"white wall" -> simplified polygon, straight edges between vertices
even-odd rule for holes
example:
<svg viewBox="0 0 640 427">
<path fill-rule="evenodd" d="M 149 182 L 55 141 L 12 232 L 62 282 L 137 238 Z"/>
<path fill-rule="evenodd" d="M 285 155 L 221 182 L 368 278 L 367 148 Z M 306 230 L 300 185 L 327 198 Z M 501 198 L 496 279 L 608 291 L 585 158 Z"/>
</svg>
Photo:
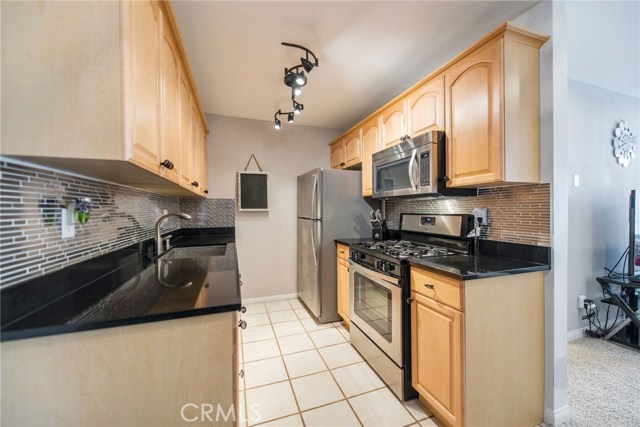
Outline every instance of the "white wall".
<svg viewBox="0 0 640 427">
<path fill-rule="evenodd" d="M 566 164 L 568 153 L 566 144 L 567 136 L 567 79 L 566 4 L 562 2 L 549 2 L 545 1 L 537 4 L 514 20 L 517 24 L 551 35 L 550 40 L 540 49 L 541 105 L 541 180 L 552 184 L 551 235 L 553 253 L 552 270 L 545 274 L 545 397 L 544 420 L 550 424 L 556 424 L 568 418 L 570 411 L 568 404 L 567 371 L 567 332 L 566 327 L 567 309 L 566 305 L 568 266 L 567 258 L 568 238 L 567 194 L 568 190 Z"/>
<path fill-rule="evenodd" d="M 570 233 L 569 238 L 569 266 L 570 270 L 568 292 L 568 331 L 574 331 L 588 324 L 579 317 L 585 313 L 577 310 L 577 297 L 581 294 L 598 301 L 603 297 L 595 278 L 605 274 L 604 266 L 612 267 L 628 245 L 628 197 L 631 189 L 640 190 L 640 152 L 627 168 L 620 166 L 613 155 L 612 136 L 618 122 L 624 119 L 636 133 L 640 132 L 640 98 L 627 96 L 585 83 L 569 80 L 569 152 L 568 173 L 580 175 L 580 188 L 570 187 L 569 200 Z"/>
<path fill-rule="evenodd" d="M 339 130 L 284 124 L 281 130 L 275 130 L 272 122 L 235 118 L 207 114 L 210 133 L 208 138 L 209 198 L 236 198 L 236 172 L 243 170 L 252 153 L 256 156 L 263 170 L 269 173 L 269 213 L 246 213 L 236 212 L 236 233 L 239 266 L 243 282 L 242 293 L 243 299 L 296 293 L 296 216 L 297 176 L 316 167 L 329 167 L 329 143 L 340 134 Z M 248 170 L 258 170 L 253 160 Z"/>
</svg>

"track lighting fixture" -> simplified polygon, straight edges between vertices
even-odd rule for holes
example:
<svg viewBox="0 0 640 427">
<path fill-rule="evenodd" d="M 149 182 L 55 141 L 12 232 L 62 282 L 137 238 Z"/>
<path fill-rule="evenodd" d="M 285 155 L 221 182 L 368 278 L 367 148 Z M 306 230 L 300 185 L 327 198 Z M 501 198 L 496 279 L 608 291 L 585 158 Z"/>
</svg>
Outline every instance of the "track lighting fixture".
<svg viewBox="0 0 640 427">
<path fill-rule="evenodd" d="M 274 118 L 274 125 L 275 129 L 280 129 L 281 127 L 281 121 L 276 117 L 281 114 L 281 110 L 277 110 L 279 111 L 275 113 Z"/>
<path fill-rule="evenodd" d="M 284 69 L 284 82 L 286 86 L 291 87 L 292 93 L 293 111 L 284 113 L 279 110 L 274 117 L 274 126 L 277 130 L 281 128 L 281 122 L 278 118 L 279 115 L 287 115 L 287 123 L 294 123 L 294 114 L 299 115 L 304 110 L 304 106 L 296 101 L 294 97 L 301 95 L 302 91 L 301 88 L 307 84 L 307 77 L 305 71 L 308 73 L 319 65 L 318 59 L 314 53 L 308 49 L 300 45 L 284 42 L 281 45 L 297 48 L 305 51 L 305 57 L 300 59 L 300 64 Z"/>
</svg>

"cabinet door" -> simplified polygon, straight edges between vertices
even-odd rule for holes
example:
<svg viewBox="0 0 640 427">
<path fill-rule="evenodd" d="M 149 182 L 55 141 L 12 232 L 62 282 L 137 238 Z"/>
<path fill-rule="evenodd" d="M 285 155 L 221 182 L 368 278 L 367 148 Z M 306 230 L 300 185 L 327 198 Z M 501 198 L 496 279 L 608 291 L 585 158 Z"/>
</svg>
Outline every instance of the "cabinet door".
<svg viewBox="0 0 640 427">
<path fill-rule="evenodd" d="M 503 69 L 502 65 L 503 39 L 499 39 L 479 49 L 452 65 L 445 74 L 446 133 L 448 138 L 447 151 L 447 166 L 446 175 L 450 178 L 449 186 L 456 187 L 503 181 L 503 106 L 501 101 L 503 97 Z"/>
<path fill-rule="evenodd" d="M 380 130 L 379 119 L 375 118 L 365 124 L 362 128 L 362 192 L 363 196 L 371 196 L 373 179 L 372 174 L 372 154 L 380 150 Z"/>
<path fill-rule="evenodd" d="M 382 148 L 388 148 L 400 142 L 402 137 L 406 135 L 407 131 L 406 124 L 406 104 L 405 100 L 400 100 L 393 104 L 382 112 Z"/>
<path fill-rule="evenodd" d="M 462 336 L 463 314 L 458 311 L 416 293 L 412 291 L 411 319 L 412 385 L 418 392 L 434 409 L 440 416 L 446 419 L 447 423 L 456 426 L 462 425 Z"/>
<path fill-rule="evenodd" d="M 338 313 L 343 319 L 348 326 L 350 321 L 349 314 L 349 265 L 347 260 L 337 258 L 337 309 Z"/>
<path fill-rule="evenodd" d="M 206 197 L 209 191 L 208 188 L 208 151 L 207 149 L 208 145 L 207 140 L 207 136 L 204 130 L 204 126 L 203 125 L 201 136 L 201 146 L 200 153 L 201 151 L 200 163 L 200 170 L 201 174 L 200 178 L 201 182 L 201 193 Z"/>
<path fill-rule="evenodd" d="M 347 135 L 344 139 L 345 167 L 349 167 L 361 163 L 361 140 L 360 129 L 358 129 Z"/>
<path fill-rule="evenodd" d="M 413 137 L 432 130 L 444 130 L 444 79 L 443 75 L 439 75 L 414 90 L 408 97 L 408 108 L 409 134 Z"/>
<path fill-rule="evenodd" d="M 196 104 L 192 97 L 192 110 L 191 114 L 192 122 L 192 151 L 191 172 L 192 182 L 190 183 L 192 191 L 197 194 L 201 194 L 202 166 L 202 156 L 203 152 L 202 148 L 203 144 L 202 133 L 202 126 L 198 109 Z"/>
<path fill-rule="evenodd" d="M 342 169 L 345 165 L 344 156 L 345 158 L 344 151 L 344 144 L 342 139 L 331 144 L 330 149 L 330 155 L 331 167 L 335 169 Z"/>
<path fill-rule="evenodd" d="M 160 116 L 161 120 L 160 147 L 160 157 L 161 161 L 169 160 L 173 164 L 173 169 L 162 167 L 161 172 L 164 177 L 174 182 L 179 183 L 180 157 L 179 97 L 180 61 L 180 55 L 177 42 L 167 14 L 162 13 L 162 30 L 160 58 L 161 65 L 160 76 L 161 85 L 160 98 Z"/>
<path fill-rule="evenodd" d="M 192 131 L 192 113 L 190 87 L 185 73 L 181 72 L 179 87 L 179 110 L 180 118 L 179 122 L 180 130 L 180 168 L 179 173 L 181 186 L 190 189 L 193 180 L 192 169 L 193 146 Z"/>
<path fill-rule="evenodd" d="M 158 115 L 159 93 L 159 16 L 160 12 L 158 2 L 145 0 L 143 1 L 127 2 L 124 10 L 128 24 L 125 28 L 125 38 L 129 38 L 125 54 L 125 78 L 127 82 L 125 92 L 125 122 L 127 127 L 126 136 L 126 156 L 128 160 L 155 173 L 159 173 L 160 165 L 159 154 L 159 122 Z"/>
</svg>

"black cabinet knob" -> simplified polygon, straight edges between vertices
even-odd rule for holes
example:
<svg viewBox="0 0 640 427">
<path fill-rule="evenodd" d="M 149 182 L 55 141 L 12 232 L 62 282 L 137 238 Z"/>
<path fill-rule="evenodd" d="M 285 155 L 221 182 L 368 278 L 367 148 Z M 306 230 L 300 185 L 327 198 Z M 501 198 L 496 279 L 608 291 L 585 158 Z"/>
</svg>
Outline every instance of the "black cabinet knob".
<svg viewBox="0 0 640 427">
<path fill-rule="evenodd" d="M 190 184 L 195 187 L 199 187 L 199 183 L 196 181 L 194 181 Z"/>
<path fill-rule="evenodd" d="M 174 164 L 168 159 L 167 159 L 160 163 L 160 165 L 170 170 L 173 170 L 174 166 Z"/>
<path fill-rule="evenodd" d="M 345 162 L 341 162 L 340 165 L 340 166 L 344 166 L 347 164 Z"/>
<path fill-rule="evenodd" d="M 247 325 L 246 321 L 242 320 L 240 322 L 239 320 L 238 326 L 242 329 L 246 329 Z"/>
<path fill-rule="evenodd" d="M 414 299 L 409 297 L 408 299 L 407 297 L 406 303 L 408 304 L 412 304 L 414 301 Z"/>
<path fill-rule="evenodd" d="M 209 193 L 207 189 L 205 189 L 204 192 L 206 194 L 208 194 Z"/>
<path fill-rule="evenodd" d="M 244 314 L 244 312 L 245 314 L 247 310 L 246 306 L 242 306 L 240 311 Z"/>
</svg>

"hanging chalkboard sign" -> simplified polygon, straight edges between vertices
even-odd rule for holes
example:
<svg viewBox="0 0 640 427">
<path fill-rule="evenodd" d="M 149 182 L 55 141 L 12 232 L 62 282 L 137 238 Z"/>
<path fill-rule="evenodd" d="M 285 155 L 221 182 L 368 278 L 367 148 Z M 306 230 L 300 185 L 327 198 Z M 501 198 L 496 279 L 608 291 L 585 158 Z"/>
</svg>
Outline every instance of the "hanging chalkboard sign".
<svg viewBox="0 0 640 427">
<path fill-rule="evenodd" d="M 238 211 L 268 211 L 268 188 L 269 174 L 265 172 L 253 172 L 239 171 L 237 174 L 237 207 Z"/>
</svg>

